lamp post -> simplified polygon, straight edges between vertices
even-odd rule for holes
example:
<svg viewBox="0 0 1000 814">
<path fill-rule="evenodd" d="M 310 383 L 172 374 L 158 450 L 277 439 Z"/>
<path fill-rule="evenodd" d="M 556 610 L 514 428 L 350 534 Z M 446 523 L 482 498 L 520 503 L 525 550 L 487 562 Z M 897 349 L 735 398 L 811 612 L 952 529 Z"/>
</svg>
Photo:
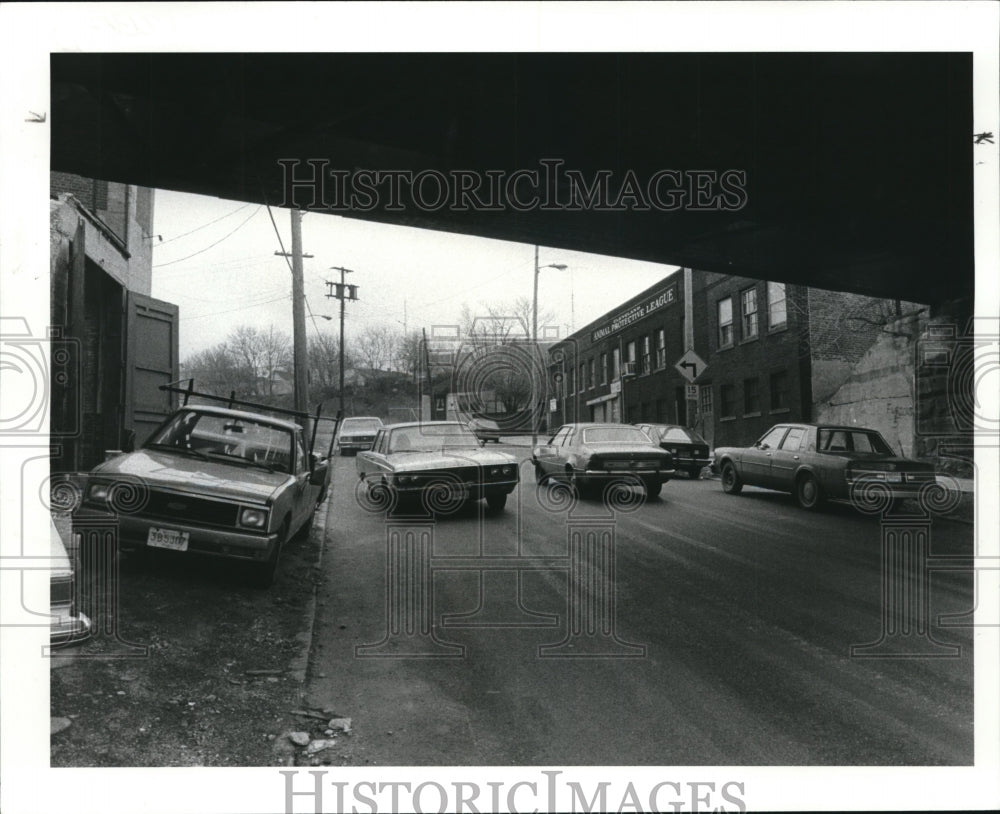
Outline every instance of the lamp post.
<svg viewBox="0 0 1000 814">
<path fill-rule="evenodd" d="M 532 341 L 535 352 L 538 353 L 537 315 L 538 307 L 538 280 L 541 269 L 546 268 L 554 268 L 558 270 L 565 270 L 569 267 L 564 264 L 548 264 L 544 266 L 539 266 L 539 247 L 537 243 L 535 246 L 534 267 L 533 288 L 532 313 Z M 537 424 L 533 421 L 533 447 L 537 440 Z"/>
</svg>

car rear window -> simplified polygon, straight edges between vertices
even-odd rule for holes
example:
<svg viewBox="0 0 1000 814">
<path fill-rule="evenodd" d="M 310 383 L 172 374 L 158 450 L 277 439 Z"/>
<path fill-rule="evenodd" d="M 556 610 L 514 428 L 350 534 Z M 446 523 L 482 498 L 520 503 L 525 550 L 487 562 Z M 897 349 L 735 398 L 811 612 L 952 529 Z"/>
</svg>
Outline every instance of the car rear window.
<svg viewBox="0 0 1000 814">
<path fill-rule="evenodd" d="M 832 429 L 820 429 L 819 434 L 819 447 L 820 451 L 841 452 L 847 451 L 866 454 L 893 455 L 892 450 L 876 431 L 867 431 Z"/>
<path fill-rule="evenodd" d="M 697 443 L 694 437 L 687 431 L 682 428 L 674 427 L 664 430 L 660 440 L 668 442 L 688 443 L 693 441 Z"/>
<path fill-rule="evenodd" d="M 583 443 L 612 443 L 649 445 L 650 441 L 647 435 L 637 428 L 624 427 L 598 427 L 588 428 L 583 431 Z"/>
</svg>

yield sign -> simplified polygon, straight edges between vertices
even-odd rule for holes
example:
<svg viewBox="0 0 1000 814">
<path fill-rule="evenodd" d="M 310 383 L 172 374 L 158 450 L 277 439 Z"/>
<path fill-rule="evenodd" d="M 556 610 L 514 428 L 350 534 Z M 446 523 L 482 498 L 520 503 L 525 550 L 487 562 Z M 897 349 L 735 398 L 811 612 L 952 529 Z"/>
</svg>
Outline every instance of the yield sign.
<svg viewBox="0 0 1000 814">
<path fill-rule="evenodd" d="M 689 349 L 675 364 L 675 367 L 679 372 L 689 383 L 693 383 L 704 371 L 707 367 L 706 363 L 695 353 L 693 349 Z"/>
</svg>

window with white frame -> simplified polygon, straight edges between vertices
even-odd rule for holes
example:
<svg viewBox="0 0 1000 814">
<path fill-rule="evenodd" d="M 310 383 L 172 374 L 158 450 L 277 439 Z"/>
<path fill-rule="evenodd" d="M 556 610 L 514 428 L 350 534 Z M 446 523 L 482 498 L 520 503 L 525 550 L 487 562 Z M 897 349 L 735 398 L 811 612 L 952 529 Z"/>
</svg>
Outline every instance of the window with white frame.
<svg viewBox="0 0 1000 814">
<path fill-rule="evenodd" d="M 767 282 L 768 310 L 768 325 L 769 329 L 773 329 L 786 326 L 787 322 L 786 291 L 785 283 L 775 282 Z"/>
<path fill-rule="evenodd" d="M 733 322 L 732 297 L 727 297 L 718 301 L 717 305 L 718 315 L 718 337 L 719 347 L 726 347 L 732 345 L 733 341 Z"/>
<path fill-rule="evenodd" d="M 656 331 L 656 365 L 657 369 L 662 369 L 666 367 L 666 357 L 665 334 L 665 330 L 661 328 Z"/>
<path fill-rule="evenodd" d="M 741 291 L 742 326 L 742 339 L 746 340 L 754 338 L 758 335 L 758 316 L 757 291 L 755 287 Z"/>
</svg>

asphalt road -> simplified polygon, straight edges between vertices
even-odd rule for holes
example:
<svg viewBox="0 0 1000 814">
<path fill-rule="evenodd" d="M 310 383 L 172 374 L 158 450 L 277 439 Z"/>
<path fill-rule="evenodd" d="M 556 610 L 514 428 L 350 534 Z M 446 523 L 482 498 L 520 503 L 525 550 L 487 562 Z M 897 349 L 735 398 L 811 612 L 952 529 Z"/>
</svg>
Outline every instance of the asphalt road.
<svg viewBox="0 0 1000 814">
<path fill-rule="evenodd" d="M 470 504 L 451 516 L 417 520 L 368 511 L 355 500 L 354 458 L 336 458 L 306 695 L 308 705 L 352 717 L 354 732 L 322 760 L 337 765 L 970 765 L 973 759 L 973 654 L 970 628 L 939 625 L 940 615 L 970 612 L 974 603 L 969 572 L 933 572 L 927 604 L 907 637 L 889 637 L 878 652 L 917 657 L 865 657 L 851 648 L 880 640 L 883 626 L 883 520 L 834 503 L 815 515 L 803 511 L 786 495 L 748 488 L 741 497 L 726 496 L 717 480 L 677 478 L 664 486 L 662 496 L 631 512 L 609 513 L 600 499 L 583 499 L 571 510 L 540 499 L 526 459 L 521 484 L 500 516 L 486 516 L 483 503 Z M 931 558 L 968 556 L 973 546 L 971 525 L 937 519 L 930 527 Z"/>
</svg>

